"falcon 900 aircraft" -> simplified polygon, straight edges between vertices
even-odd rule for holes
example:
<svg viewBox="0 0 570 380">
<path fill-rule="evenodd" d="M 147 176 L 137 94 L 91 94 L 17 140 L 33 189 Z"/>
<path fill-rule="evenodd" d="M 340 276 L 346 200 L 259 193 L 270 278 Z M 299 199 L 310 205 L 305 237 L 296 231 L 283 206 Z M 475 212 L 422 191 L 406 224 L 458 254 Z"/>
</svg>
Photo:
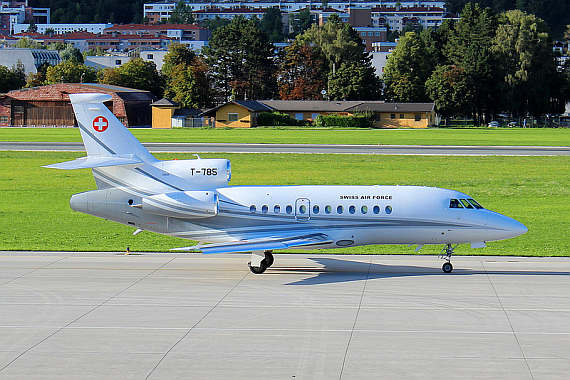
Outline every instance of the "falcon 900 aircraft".
<svg viewBox="0 0 570 380">
<path fill-rule="evenodd" d="M 228 186 L 231 176 L 230 160 L 223 159 L 157 160 L 148 151 L 109 110 L 103 103 L 112 99 L 109 94 L 70 94 L 70 99 L 77 119 L 87 156 L 71 161 L 45 166 L 49 168 L 66 169 L 91 168 L 98 189 L 72 195 L 70 205 L 73 210 L 110 220 L 136 228 L 135 235 L 144 230 L 198 241 L 198 245 L 177 249 L 182 250 L 198 250 L 204 253 L 226 253 L 251 252 L 250 270 L 256 274 L 262 273 L 274 263 L 273 250 L 292 248 L 323 249 L 376 244 L 401 244 L 418 245 L 416 251 L 426 244 L 442 244 L 443 272 L 452 272 L 451 255 L 458 244 L 470 243 L 472 248 L 485 247 L 486 242 L 512 238 L 525 233 L 528 228 L 515 220 L 484 208 L 469 196 L 457 191 L 431 187 L 407 186 Z"/>
</svg>

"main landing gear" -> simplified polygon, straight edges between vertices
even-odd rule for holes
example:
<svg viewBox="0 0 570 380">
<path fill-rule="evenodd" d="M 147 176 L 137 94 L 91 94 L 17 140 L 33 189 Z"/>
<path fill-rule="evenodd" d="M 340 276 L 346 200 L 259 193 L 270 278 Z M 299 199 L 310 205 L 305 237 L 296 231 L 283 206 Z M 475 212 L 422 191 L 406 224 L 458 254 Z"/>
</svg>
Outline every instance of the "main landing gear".
<svg viewBox="0 0 570 380">
<path fill-rule="evenodd" d="M 447 261 L 442 265 L 442 269 L 444 273 L 448 273 L 452 272 L 453 268 L 453 267 L 450 261 L 451 257 L 454 252 L 454 250 L 459 244 L 452 246 L 452 244 L 447 244 L 442 250 L 440 254 L 439 258 Z"/>
<path fill-rule="evenodd" d="M 250 271 L 255 274 L 260 274 L 264 273 L 266 269 L 272 266 L 274 262 L 274 257 L 271 251 L 253 251 L 252 254 L 252 260 L 248 263 Z"/>
</svg>

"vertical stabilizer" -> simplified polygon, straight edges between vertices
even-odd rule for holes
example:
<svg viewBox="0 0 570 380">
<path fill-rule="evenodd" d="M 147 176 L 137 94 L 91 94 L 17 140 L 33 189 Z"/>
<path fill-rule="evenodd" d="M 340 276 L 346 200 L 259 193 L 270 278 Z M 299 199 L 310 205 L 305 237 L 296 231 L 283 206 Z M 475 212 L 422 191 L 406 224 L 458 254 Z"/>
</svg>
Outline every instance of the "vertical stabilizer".
<svg viewBox="0 0 570 380">
<path fill-rule="evenodd" d="M 103 103 L 112 99 L 112 95 L 96 93 L 88 94 L 70 94 L 69 96 L 76 116 L 87 155 L 91 156 L 112 157 L 134 155 L 144 162 L 153 162 L 157 161 L 148 151 L 115 116 Z"/>
</svg>

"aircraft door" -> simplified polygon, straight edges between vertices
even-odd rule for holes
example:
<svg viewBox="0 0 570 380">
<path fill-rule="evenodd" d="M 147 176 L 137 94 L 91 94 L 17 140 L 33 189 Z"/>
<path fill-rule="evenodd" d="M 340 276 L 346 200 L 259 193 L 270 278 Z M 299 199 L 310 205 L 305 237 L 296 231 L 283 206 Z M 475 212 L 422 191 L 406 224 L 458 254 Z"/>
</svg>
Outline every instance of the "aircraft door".
<svg viewBox="0 0 570 380">
<path fill-rule="evenodd" d="M 310 200 L 307 198 L 298 198 L 295 203 L 295 216 L 298 221 L 308 221 L 310 218 Z"/>
</svg>

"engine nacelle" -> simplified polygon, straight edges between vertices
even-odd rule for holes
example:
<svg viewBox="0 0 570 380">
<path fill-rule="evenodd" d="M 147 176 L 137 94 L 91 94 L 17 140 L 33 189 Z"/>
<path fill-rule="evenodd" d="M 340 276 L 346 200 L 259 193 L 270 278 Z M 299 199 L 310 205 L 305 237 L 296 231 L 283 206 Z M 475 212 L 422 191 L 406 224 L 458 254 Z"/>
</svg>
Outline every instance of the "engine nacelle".
<svg viewBox="0 0 570 380">
<path fill-rule="evenodd" d="M 216 216 L 219 208 L 218 199 L 218 194 L 213 191 L 181 191 L 177 192 L 165 193 L 142 198 L 142 211 L 157 215 L 176 218 L 189 219 L 206 218 Z"/>
</svg>

